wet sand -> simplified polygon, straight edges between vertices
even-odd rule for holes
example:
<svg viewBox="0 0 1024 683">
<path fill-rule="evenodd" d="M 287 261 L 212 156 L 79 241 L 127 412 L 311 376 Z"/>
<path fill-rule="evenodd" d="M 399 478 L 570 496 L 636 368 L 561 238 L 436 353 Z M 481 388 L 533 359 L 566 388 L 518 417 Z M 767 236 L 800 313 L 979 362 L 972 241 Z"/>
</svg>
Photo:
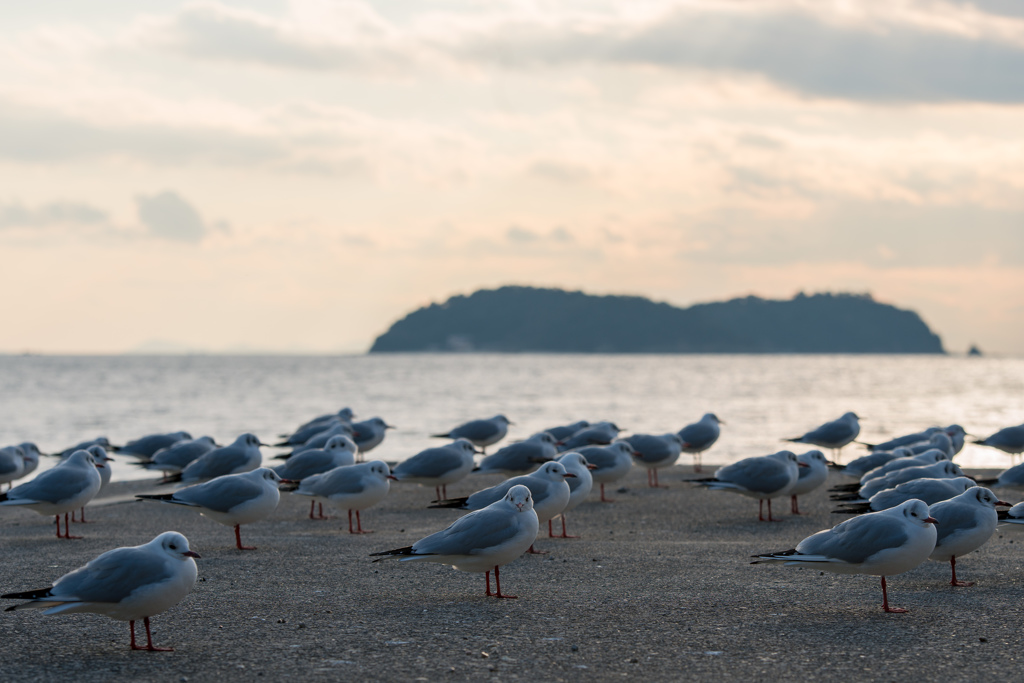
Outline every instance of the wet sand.
<svg viewBox="0 0 1024 683">
<path fill-rule="evenodd" d="M 482 680 L 761 679 L 892 680 L 913 675 L 946 680 L 1015 679 L 1024 603 L 1024 535 L 1000 529 L 986 546 L 958 561 L 958 577 L 978 582 L 973 588 L 950 588 L 948 564 L 930 563 L 888 581 L 892 604 L 910 609 L 909 614 L 883 614 L 878 578 L 748 563 L 750 554 L 790 548 L 807 535 L 838 523 L 822 488 L 801 501 L 802 517 L 788 515 L 788 501 L 776 501 L 784 522 L 758 523 L 756 501 L 731 494 L 703 491 L 683 482 L 690 467 L 677 467 L 660 477 L 667 490 L 646 489 L 644 471 L 633 470 L 615 504 L 588 502 L 569 515 L 570 540 L 539 538 L 536 546 L 550 555 L 522 557 L 502 569 L 502 589 L 520 599 L 498 600 L 484 596 L 484 577 L 438 565 L 371 561 L 369 553 L 406 545 L 449 524 L 458 512 L 426 509 L 434 489 L 398 484 L 383 504 L 364 513 L 364 525 L 377 533 L 349 536 L 343 512 L 330 521 L 308 521 L 308 501 L 287 495 L 269 520 L 242 528 L 243 541 L 260 549 L 245 552 L 234 549 L 233 531 L 185 509 L 153 503 L 121 502 L 88 508 L 93 523 L 71 527 L 86 539 L 62 542 L 53 537 L 52 519 L 10 508 L 0 510 L 1 592 L 38 589 L 111 547 L 144 543 L 166 529 L 183 532 L 201 555 L 196 590 L 178 606 L 152 620 L 156 645 L 176 647 L 173 653 L 130 652 L 127 625 L 98 615 L 44 616 L 33 610 L 0 614 L 4 680 L 150 681 L 319 680 Z M 481 476 L 450 488 L 449 495 L 465 495 L 499 480 Z M 114 484 L 113 497 L 146 491 L 147 481 Z M 833 474 L 828 485 L 847 480 Z"/>
</svg>

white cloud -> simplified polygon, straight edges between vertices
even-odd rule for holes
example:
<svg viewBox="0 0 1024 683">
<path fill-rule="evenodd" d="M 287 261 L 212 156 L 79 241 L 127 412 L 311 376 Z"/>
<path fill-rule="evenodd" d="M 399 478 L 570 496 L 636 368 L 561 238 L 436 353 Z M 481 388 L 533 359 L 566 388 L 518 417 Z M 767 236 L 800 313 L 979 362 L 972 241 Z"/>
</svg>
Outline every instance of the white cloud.
<svg viewBox="0 0 1024 683">
<path fill-rule="evenodd" d="M 179 195 L 172 191 L 164 191 L 154 195 L 140 195 L 136 199 L 139 220 L 153 236 L 173 241 L 192 243 L 200 243 L 210 230 L 196 209 Z"/>
</svg>

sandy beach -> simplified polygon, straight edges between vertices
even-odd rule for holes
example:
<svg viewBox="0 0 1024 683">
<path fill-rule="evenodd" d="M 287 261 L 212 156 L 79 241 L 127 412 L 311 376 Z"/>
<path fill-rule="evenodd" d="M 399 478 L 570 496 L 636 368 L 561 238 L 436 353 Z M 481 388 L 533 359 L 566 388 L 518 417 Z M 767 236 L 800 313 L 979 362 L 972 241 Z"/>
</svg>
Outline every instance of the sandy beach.
<svg viewBox="0 0 1024 683">
<path fill-rule="evenodd" d="M 44 616 L 32 610 L 0 614 L 5 680 L 151 681 L 306 680 L 479 680 L 762 679 L 890 680 L 919 674 L 933 680 L 1004 679 L 1019 668 L 1019 634 L 1024 608 L 1024 535 L 1000 529 L 986 546 L 958 562 L 958 577 L 978 583 L 972 588 L 950 588 L 948 564 L 932 562 L 889 581 L 891 603 L 911 610 L 903 615 L 882 613 L 879 579 L 748 563 L 752 553 L 788 549 L 807 535 L 840 522 L 821 489 L 800 502 L 805 515 L 774 524 L 758 523 L 756 500 L 696 489 L 682 480 L 695 476 L 685 466 L 662 474 L 665 490 L 646 489 L 644 472 L 634 469 L 613 504 L 599 504 L 596 494 L 568 517 L 573 540 L 538 538 L 537 548 L 551 554 L 522 557 L 502 569 L 502 590 L 520 596 L 516 601 L 484 597 L 484 577 L 437 565 L 370 561 L 372 552 L 404 546 L 449 524 L 459 513 L 426 509 L 434 489 L 398 484 L 383 504 L 366 512 L 362 522 L 376 534 L 349 536 L 343 511 L 330 521 L 309 521 L 307 500 L 286 495 L 270 520 L 242 528 L 243 541 L 260 549 L 247 552 L 235 550 L 232 531 L 185 509 L 152 503 L 109 502 L 89 508 L 91 524 L 72 526 L 85 540 L 61 542 L 53 537 L 52 520 L 17 508 L 0 510 L 3 593 L 39 588 L 110 548 L 147 542 L 164 530 L 182 531 L 201 555 L 196 590 L 178 606 L 153 619 L 154 643 L 177 648 L 173 653 L 130 652 L 127 624 L 96 615 Z M 105 495 L 118 499 L 147 490 L 149 482 L 115 483 Z M 480 476 L 450 488 L 449 495 L 465 495 L 499 480 Z M 775 511 L 789 509 L 780 499 Z"/>
</svg>

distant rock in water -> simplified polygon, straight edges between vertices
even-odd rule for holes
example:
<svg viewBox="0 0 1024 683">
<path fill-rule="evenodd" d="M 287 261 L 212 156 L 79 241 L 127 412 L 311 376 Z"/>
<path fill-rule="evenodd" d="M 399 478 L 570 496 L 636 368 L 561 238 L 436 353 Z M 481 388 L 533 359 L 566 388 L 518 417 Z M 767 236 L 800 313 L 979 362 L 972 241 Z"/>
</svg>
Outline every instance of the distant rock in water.
<svg viewBox="0 0 1024 683">
<path fill-rule="evenodd" d="M 798 295 L 791 300 L 766 300 L 754 296 L 681 308 L 635 296 L 595 296 L 556 289 L 509 286 L 493 290 L 480 290 L 468 296 L 455 296 L 442 304 L 434 304 L 412 312 L 376 339 L 369 352 L 532 352 L 597 353 L 944 353 L 942 343 L 916 313 L 873 301 L 870 295 L 846 294 Z"/>
<path fill-rule="evenodd" d="M 977 345 L 971 345 L 967 353 L 968 357 L 969 356 L 979 357 L 983 355 L 982 351 L 980 349 Z"/>
</svg>

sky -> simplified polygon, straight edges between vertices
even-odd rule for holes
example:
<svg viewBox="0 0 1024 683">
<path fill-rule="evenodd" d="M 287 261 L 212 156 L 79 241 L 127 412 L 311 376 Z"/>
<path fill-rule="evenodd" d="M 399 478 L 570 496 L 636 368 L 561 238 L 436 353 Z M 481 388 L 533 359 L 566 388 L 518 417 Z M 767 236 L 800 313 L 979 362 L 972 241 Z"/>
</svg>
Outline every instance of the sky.
<svg viewBox="0 0 1024 683">
<path fill-rule="evenodd" d="M 1024 355 L 1024 4 L 1016 0 L 550 0 L 269 0 L 127 1 L 34 0 L 0 5 L 0 337 L 1 353 L 241 352 L 360 353 L 396 320 L 422 305 L 504 284 L 562 287 L 591 293 L 639 295 L 681 306 L 753 294 L 774 299 L 821 291 L 869 292 L 881 301 L 917 311 L 955 353 L 974 343 L 989 353 Z"/>
</svg>

